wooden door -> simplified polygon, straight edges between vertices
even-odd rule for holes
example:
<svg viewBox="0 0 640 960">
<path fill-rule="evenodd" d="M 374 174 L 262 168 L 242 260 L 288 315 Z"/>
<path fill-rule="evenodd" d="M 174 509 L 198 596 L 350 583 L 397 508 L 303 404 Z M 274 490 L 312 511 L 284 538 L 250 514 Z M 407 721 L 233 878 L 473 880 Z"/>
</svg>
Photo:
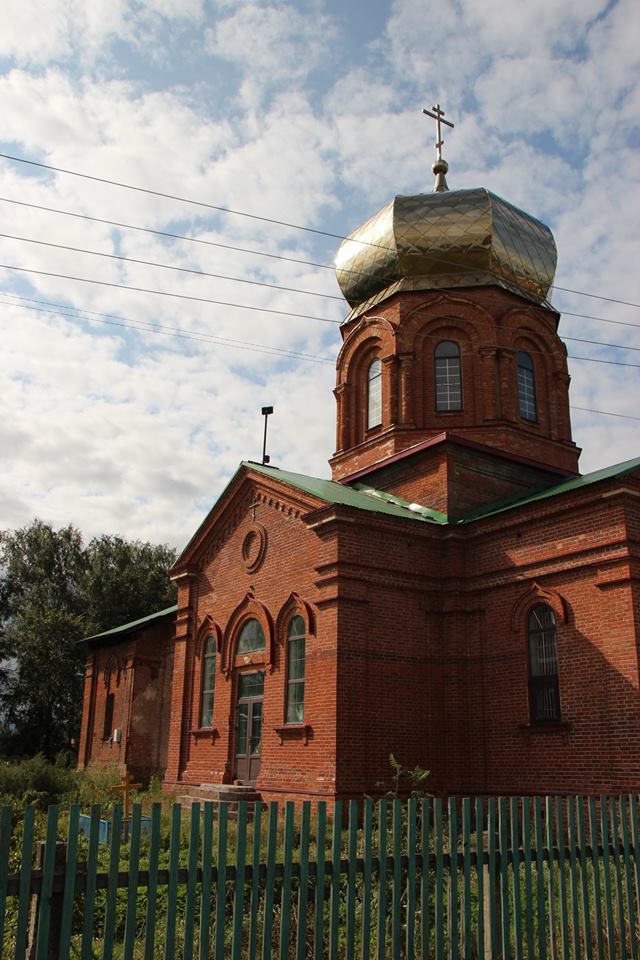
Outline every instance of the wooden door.
<svg viewBox="0 0 640 960">
<path fill-rule="evenodd" d="M 255 784 L 260 768 L 263 707 L 264 672 L 239 674 L 238 681 L 236 713 L 235 768 L 234 779 L 244 784 Z"/>
</svg>

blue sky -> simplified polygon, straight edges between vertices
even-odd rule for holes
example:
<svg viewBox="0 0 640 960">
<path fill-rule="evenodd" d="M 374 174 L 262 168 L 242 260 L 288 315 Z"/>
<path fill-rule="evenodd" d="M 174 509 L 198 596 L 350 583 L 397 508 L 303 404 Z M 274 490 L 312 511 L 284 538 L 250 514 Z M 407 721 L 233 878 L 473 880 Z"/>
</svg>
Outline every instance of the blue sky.
<svg viewBox="0 0 640 960">
<path fill-rule="evenodd" d="M 430 190 L 434 131 L 420 110 L 440 101 L 457 127 L 445 136 L 451 189 L 484 185 L 551 225 L 559 250 L 557 286 L 639 304 L 640 284 L 635 258 L 640 202 L 638 151 L 640 7 L 630 0 L 512 0 L 326 2 L 163 0 L 7 0 L 0 39 L 0 152 L 255 215 L 238 216 L 0 159 L 1 231 L 0 242 L 0 264 L 283 312 L 277 314 L 0 268 L 4 339 L 0 362 L 0 528 L 22 525 L 37 515 L 58 525 L 72 521 L 87 534 L 110 532 L 183 546 L 241 460 L 261 455 L 261 405 L 274 403 L 270 444 L 274 464 L 326 477 L 334 443 L 334 363 L 339 343 L 338 323 L 346 314 L 332 270 L 295 261 L 332 265 L 338 240 L 257 219 L 263 217 L 337 234 L 348 233 L 395 194 Z M 638 416 L 638 368 L 616 364 L 640 364 L 640 308 L 556 290 L 553 296 L 569 351 L 571 362 L 574 438 L 583 448 L 583 472 L 638 454 L 638 422 L 584 412 L 581 408 Z M 90 255 L 80 249 L 309 291 L 309 295 Z M 19 205 L 10 200 L 207 241 L 196 243 Z"/>
</svg>

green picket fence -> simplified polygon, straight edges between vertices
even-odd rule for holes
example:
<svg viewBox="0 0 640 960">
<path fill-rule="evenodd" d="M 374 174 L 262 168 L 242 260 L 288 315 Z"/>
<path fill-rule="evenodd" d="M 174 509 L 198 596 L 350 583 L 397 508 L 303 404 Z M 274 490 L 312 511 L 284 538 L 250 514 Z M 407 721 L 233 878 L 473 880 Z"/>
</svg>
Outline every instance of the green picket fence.
<svg viewBox="0 0 640 960">
<path fill-rule="evenodd" d="M 232 818 L 226 805 L 193 805 L 188 816 L 175 805 L 166 823 L 159 805 L 153 806 L 148 824 L 135 804 L 131 821 L 123 825 L 121 806 L 110 815 L 108 844 L 101 843 L 100 806 L 92 807 L 87 838 L 79 833 L 80 809 L 51 807 L 43 824 L 30 806 L 18 817 L 9 807 L 0 810 L 0 943 L 2 958 L 152 958 L 282 960 L 374 958 L 378 960 L 455 960 L 459 958 L 564 958 L 639 958 L 640 844 L 638 796 L 610 798 L 414 799 L 327 805 L 240 805 Z"/>
</svg>

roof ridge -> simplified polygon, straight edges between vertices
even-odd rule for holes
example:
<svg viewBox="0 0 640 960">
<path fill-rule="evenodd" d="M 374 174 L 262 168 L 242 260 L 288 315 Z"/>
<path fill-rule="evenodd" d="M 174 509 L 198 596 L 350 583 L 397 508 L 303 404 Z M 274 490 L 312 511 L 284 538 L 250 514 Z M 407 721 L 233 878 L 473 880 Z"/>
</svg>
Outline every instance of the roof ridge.
<svg viewBox="0 0 640 960">
<path fill-rule="evenodd" d="M 472 511 L 455 521 L 461 524 L 484 518 L 507 510 L 583 488 L 605 480 L 626 475 L 640 469 L 640 456 L 576 477 L 569 478 L 547 487 L 539 488 L 527 494 L 514 495 L 497 501 Z"/>
</svg>

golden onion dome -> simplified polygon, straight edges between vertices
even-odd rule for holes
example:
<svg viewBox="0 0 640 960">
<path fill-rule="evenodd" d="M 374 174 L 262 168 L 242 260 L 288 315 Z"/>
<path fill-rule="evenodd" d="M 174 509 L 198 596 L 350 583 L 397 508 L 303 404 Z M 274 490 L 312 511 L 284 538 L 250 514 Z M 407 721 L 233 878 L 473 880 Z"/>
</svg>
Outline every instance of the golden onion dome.
<svg viewBox="0 0 640 960">
<path fill-rule="evenodd" d="M 341 243 L 336 259 L 337 278 L 343 294 L 352 308 L 351 317 L 359 315 L 395 293 L 402 291 L 498 285 L 539 304 L 544 304 L 555 273 L 557 254 L 553 235 L 547 226 L 484 188 L 449 191 L 441 192 L 396 197 Z"/>
</svg>

